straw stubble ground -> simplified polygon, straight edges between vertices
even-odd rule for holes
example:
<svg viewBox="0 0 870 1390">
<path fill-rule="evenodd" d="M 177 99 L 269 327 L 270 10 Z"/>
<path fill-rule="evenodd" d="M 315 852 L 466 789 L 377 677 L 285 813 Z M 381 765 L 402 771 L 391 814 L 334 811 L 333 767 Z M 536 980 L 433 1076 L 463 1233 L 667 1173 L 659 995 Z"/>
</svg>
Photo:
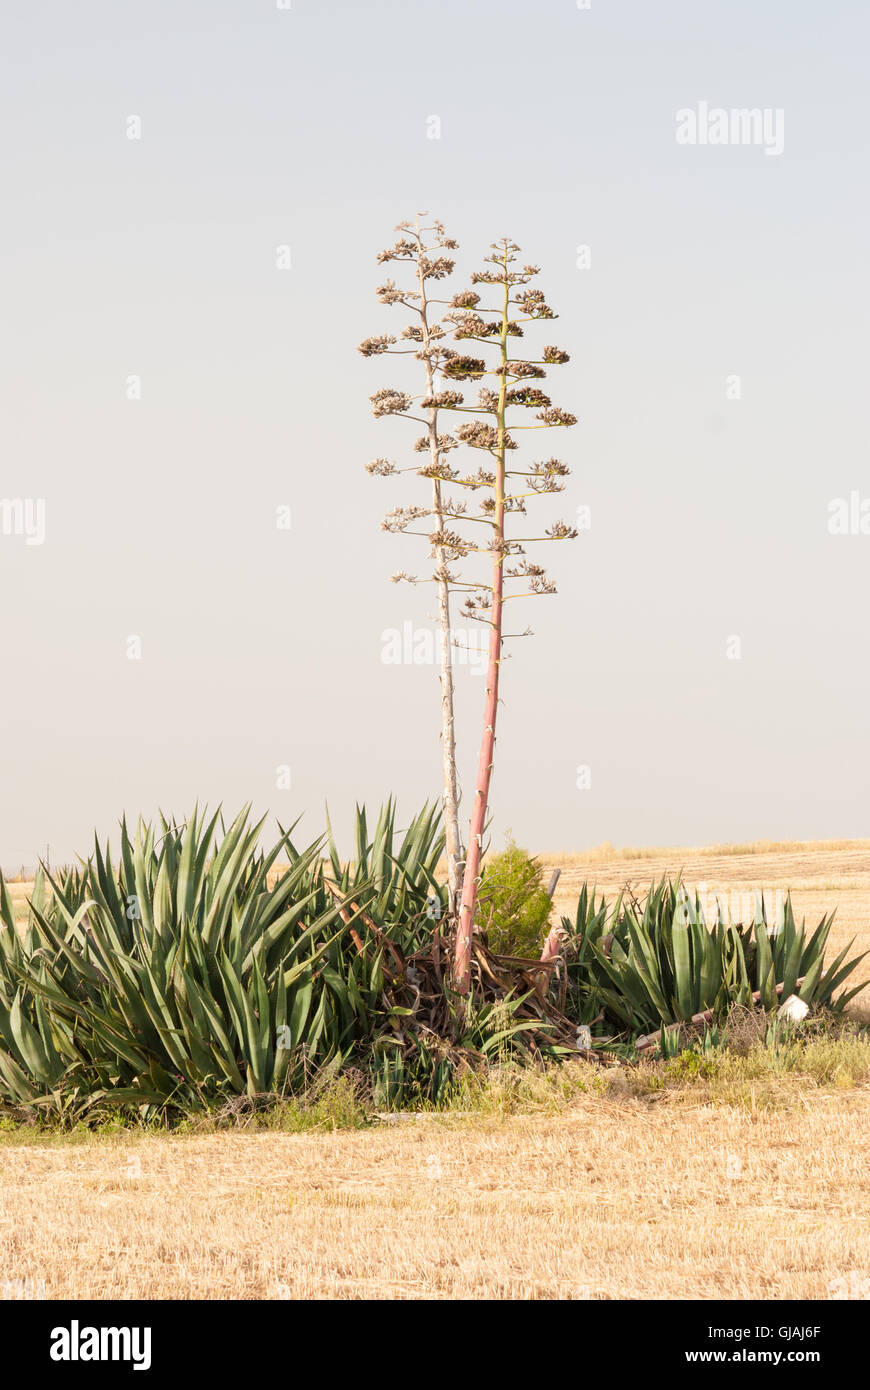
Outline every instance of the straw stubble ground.
<svg viewBox="0 0 870 1390">
<path fill-rule="evenodd" d="M 102 1298 L 487 1298 L 818 1298 L 870 1296 L 870 1088 L 826 1089 L 793 1077 L 773 1108 L 701 1103 L 686 1092 L 637 1099 L 579 1094 L 561 1114 L 433 1118 L 362 1130 L 297 1134 L 229 1132 L 192 1137 L 91 1138 L 79 1143 L 4 1144 L 0 1150 L 0 1297 L 43 1286 L 47 1297 Z M 668 868 L 722 890 L 792 886 L 797 909 L 813 919 L 837 905 L 833 950 L 857 933 L 859 950 L 870 946 L 870 843 L 837 846 L 752 846 L 740 851 L 659 851 L 563 856 L 557 907 L 568 911 L 583 876 L 611 890 L 629 879 L 638 887 Z"/>
<path fill-rule="evenodd" d="M 80 1145 L 3 1147 L 0 1229 L 6 1279 L 44 1281 L 46 1297 L 97 1298 L 702 1298 L 832 1298 L 870 1285 L 870 1177 L 866 1160 L 870 1094 L 813 1092 L 791 1110 L 759 1111 L 584 1097 L 560 1117 L 516 1116 L 506 1119 L 428 1119 L 375 1129 L 294 1135 L 229 1133 L 197 1138 L 95 1139 Z"/>
</svg>

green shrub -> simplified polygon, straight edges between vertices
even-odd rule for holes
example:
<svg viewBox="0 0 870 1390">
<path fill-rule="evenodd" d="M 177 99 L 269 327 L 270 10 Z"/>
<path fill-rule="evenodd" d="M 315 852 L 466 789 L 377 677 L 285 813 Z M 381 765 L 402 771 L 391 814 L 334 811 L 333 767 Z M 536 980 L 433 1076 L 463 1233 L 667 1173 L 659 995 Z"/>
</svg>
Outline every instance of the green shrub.
<svg viewBox="0 0 870 1390">
<path fill-rule="evenodd" d="M 488 857 L 482 878 L 479 896 L 479 924 L 487 934 L 490 946 L 498 954 L 525 957 L 539 957 L 545 940 L 552 903 L 543 886 L 543 871 L 538 861 L 518 846 L 509 833 L 505 852 Z"/>
</svg>

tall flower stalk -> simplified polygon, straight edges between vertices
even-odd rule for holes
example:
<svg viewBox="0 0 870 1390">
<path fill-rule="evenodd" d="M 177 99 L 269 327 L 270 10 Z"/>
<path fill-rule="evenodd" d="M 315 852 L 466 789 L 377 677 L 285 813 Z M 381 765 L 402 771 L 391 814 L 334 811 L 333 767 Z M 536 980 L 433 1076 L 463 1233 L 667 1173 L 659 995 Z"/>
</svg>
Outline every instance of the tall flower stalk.
<svg viewBox="0 0 870 1390">
<path fill-rule="evenodd" d="M 388 305 L 400 304 L 414 313 L 417 319 L 402 330 L 401 341 L 410 345 L 397 348 L 394 335 L 382 335 L 364 340 L 359 349 L 365 356 L 413 354 L 421 363 L 426 391 L 418 399 L 387 387 L 371 396 L 375 416 L 397 415 L 423 423 L 426 432 L 414 443 L 415 452 L 428 454 L 428 464 L 402 469 L 382 458 L 368 465 L 369 473 L 382 476 L 412 471 L 431 480 L 431 507 L 396 508 L 383 521 L 384 530 L 404 531 L 410 521 L 430 515 L 434 520 L 431 555 L 435 563 L 431 579 L 437 591 L 441 701 L 442 797 L 448 877 L 448 918 L 455 923 L 459 908 L 464 856 L 459 821 L 459 788 L 456 753 L 450 588 L 450 562 L 456 555 L 444 537 L 442 482 L 445 455 L 456 442 L 438 433 L 439 396 L 436 381 L 446 362 L 457 355 L 441 344 L 446 332 L 434 318 L 432 306 L 446 302 L 431 299 L 430 284 L 444 279 L 454 270 L 454 261 L 440 253 L 455 250 L 458 243 L 447 237 L 440 221 L 423 226 L 420 213 L 414 222 L 403 222 L 395 229 L 402 234 L 394 246 L 379 253 L 379 263 L 400 262 L 408 266 L 415 287 L 400 289 L 390 279 L 376 290 L 379 301 Z M 394 581 L 421 582 L 401 570 L 393 576 Z M 408 414 L 415 399 L 423 417 Z"/>
<path fill-rule="evenodd" d="M 535 382 L 546 377 L 545 367 L 568 362 L 568 354 L 556 346 L 545 346 L 539 359 L 526 360 L 511 356 L 510 340 L 524 337 L 523 324 L 555 318 L 541 290 L 526 288 L 540 270 L 532 265 L 515 268 L 519 248 L 507 238 L 493 244 L 483 270 L 472 275 L 472 285 L 491 286 L 498 303 L 482 308 L 476 289 L 463 290 L 448 301 L 432 298 L 428 283 L 445 279 L 454 269 L 453 260 L 439 253 L 456 249 L 439 222 L 423 227 L 419 220 L 399 225 L 400 240 L 378 260 L 403 262 L 414 270 L 416 289 L 401 289 L 389 280 L 377 290 L 380 301 L 415 310 L 417 320 L 401 332 L 404 349 L 391 334 L 368 339 L 359 348 L 366 356 L 409 352 L 424 364 L 425 393 L 417 398 L 397 388 L 382 388 L 371 397 L 375 416 L 396 415 L 419 422 L 426 429 L 413 448 L 428 457 L 424 466 L 404 470 L 385 459 L 374 460 L 368 471 L 383 476 L 413 471 L 432 480 L 431 505 L 396 507 L 382 522 L 386 530 L 425 537 L 429 542 L 439 600 L 444 768 L 444 803 L 451 916 L 456 925 L 452 982 L 461 996 L 470 989 L 473 933 L 494 762 L 503 642 L 513 634 L 504 632 L 505 605 L 513 599 L 556 592 L 543 566 L 526 558 L 527 544 L 575 537 L 576 530 L 559 520 L 537 536 L 525 536 L 510 524 L 527 516 L 527 500 L 563 490 L 569 468 L 558 458 L 508 468 L 520 431 L 572 426 L 576 417 L 554 405 Z M 463 593 L 463 615 L 489 627 L 484 717 L 465 865 L 459 833 L 451 651 L 451 592 Z M 461 447 L 488 453 L 491 462 L 472 471 L 455 466 L 450 456 Z M 497 354 L 491 361 L 446 346 L 447 324 L 458 342 L 478 344 Z M 455 568 L 458 562 L 476 557 L 489 560 L 489 579 L 467 577 Z M 441 411 L 470 416 L 450 433 L 438 432 Z M 489 376 L 493 384 L 479 384 L 476 406 L 467 403 L 457 383 L 483 383 Z M 535 410 L 535 424 L 516 423 L 518 412 Z M 435 323 L 432 306 L 447 304 L 447 312 Z M 402 570 L 393 579 L 419 582 Z M 428 530 L 408 529 L 429 518 Z M 476 493 L 484 494 L 474 513 L 471 509 Z"/>
<path fill-rule="evenodd" d="M 496 366 L 487 368 L 483 360 L 461 359 L 452 365 L 465 378 L 474 364 L 474 376 L 494 375 L 498 389 L 480 388 L 478 409 L 454 406 L 485 418 L 459 426 L 455 434 L 461 442 L 491 454 L 495 468 L 482 469 L 472 478 L 454 480 L 468 487 L 486 489 L 479 519 L 490 527 L 491 576 L 489 584 L 466 585 L 465 614 L 489 623 L 488 665 L 483 724 L 454 961 L 454 985 L 461 995 L 470 988 L 473 933 L 495 749 L 501 663 L 505 638 L 504 613 L 506 603 L 519 597 L 556 592 L 543 567 L 526 559 L 525 546 L 536 541 L 573 538 L 578 532 L 561 521 L 546 529 L 544 536 L 515 538 L 508 534 L 507 518 L 526 514 L 526 500 L 538 495 L 563 490 L 562 478 L 570 472 L 563 462 L 553 458 L 526 468 L 507 468 L 508 454 L 518 447 L 514 435 L 521 430 L 564 427 L 576 424 L 576 417 L 556 407 L 538 387 L 523 384 L 546 377 L 545 366 L 568 362 L 568 353 L 547 345 L 538 361 L 511 358 L 508 340 L 523 336 L 522 324 L 556 317 L 539 290 L 523 289 L 540 270 L 534 265 L 512 270 L 519 247 L 506 237 L 493 245 L 484 270 L 473 274 L 471 283 L 492 286 L 501 303 L 481 310 L 479 297 L 474 290 L 456 297 L 456 339 L 473 340 L 498 351 Z M 537 424 L 508 424 L 508 412 L 535 409 Z M 526 591 L 505 593 L 506 582 L 519 579 Z M 446 364 L 445 375 L 451 376 L 451 363 Z M 481 313 L 496 316 L 484 320 Z"/>
</svg>

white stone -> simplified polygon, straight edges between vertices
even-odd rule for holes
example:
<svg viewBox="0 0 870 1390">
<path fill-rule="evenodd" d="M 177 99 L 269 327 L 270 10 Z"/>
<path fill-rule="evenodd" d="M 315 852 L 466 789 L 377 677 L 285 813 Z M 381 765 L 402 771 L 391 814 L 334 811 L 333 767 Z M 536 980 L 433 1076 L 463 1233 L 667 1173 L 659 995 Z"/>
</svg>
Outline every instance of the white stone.
<svg viewBox="0 0 870 1390">
<path fill-rule="evenodd" d="M 803 1021 L 808 1015 L 810 1011 L 808 1004 L 797 996 L 793 994 L 786 999 L 779 1009 L 777 1016 L 782 1019 L 797 1022 Z"/>
</svg>

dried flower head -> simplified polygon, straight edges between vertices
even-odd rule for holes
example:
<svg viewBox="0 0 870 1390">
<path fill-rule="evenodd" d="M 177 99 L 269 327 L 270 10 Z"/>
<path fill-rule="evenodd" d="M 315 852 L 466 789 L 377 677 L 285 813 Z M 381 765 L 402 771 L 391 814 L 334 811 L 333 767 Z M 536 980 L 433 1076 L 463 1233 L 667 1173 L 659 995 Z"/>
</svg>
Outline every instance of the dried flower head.
<svg viewBox="0 0 870 1390">
<path fill-rule="evenodd" d="M 541 367 L 533 363 L 517 360 L 507 361 L 505 370 L 507 376 L 514 378 L 515 380 L 531 378 L 538 379 L 543 378 L 547 375 Z M 502 375 L 502 368 L 498 366 L 495 370 L 497 375 Z"/>
<path fill-rule="evenodd" d="M 402 302 L 411 297 L 403 291 L 397 288 L 393 281 L 388 280 L 376 289 L 376 296 L 381 303 L 389 305 L 399 302 Z"/>
<path fill-rule="evenodd" d="M 466 476 L 461 479 L 462 484 L 473 491 L 485 486 L 490 487 L 494 486 L 496 479 L 495 473 L 488 470 L 484 470 L 481 466 L 475 474 Z"/>
<path fill-rule="evenodd" d="M 480 303 L 480 296 L 470 290 L 464 290 L 455 294 L 451 300 L 449 306 L 452 309 L 473 309 Z"/>
<path fill-rule="evenodd" d="M 558 407 L 548 406 L 540 411 L 536 418 L 551 426 L 571 426 L 577 423 L 577 417 L 570 413 Z"/>
<path fill-rule="evenodd" d="M 426 257 L 420 257 L 420 271 L 424 280 L 429 279 L 439 280 L 451 274 L 455 265 L 454 261 L 444 257 L 439 257 L 432 260 Z"/>
<path fill-rule="evenodd" d="M 530 579 L 529 585 L 531 592 L 538 594 L 554 594 L 558 591 L 555 582 L 545 577 L 542 578 L 534 577 Z"/>
<path fill-rule="evenodd" d="M 469 554 L 473 548 L 470 543 L 457 533 L 443 527 L 431 533 L 429 539 L 433 554 L 440 550 L 444 551 L 448 560 L 463 558 Z"/>
<path fill-rule="evenodd" d="M 486 322 L 478 316 L 472 313 L 458 313 L 453 315 L 448 315 L 457 326 L 454 335 L 455 339 L 466 339 L 473 338 L 485 340 L 498 337 L 502 326 L 497 322 Z"/>
<path fill-rule="evenodd" d="M 525 314 L 532 318 L 539 319 L 552 319 L 557 317 L 548 305 L 542 292 L 538 290 L 527 290 L 517 296 L 516 302 Z"/>
<path fill-rule="evenodd" d="M 385 415 L 403 413 L 411 407 L 411 398 L 409 394 L 390 388 L 382 388 L 369 397 L 373 406 L 373 414 L 377 418 Z"/>
<path fill-rule="evenodd" d="M 383 458 L 378 458 L 366 465 L 366 471 L 373 476 L 390 476 L 395 474 L 399 471 L 395 464 Z"/>
<path fill-rule="evenodd" d="M 538 388 L 524 387 L 517 389 L 509 390 L 506 394 L 505 400 L 507 405 L 518 405 L 526 407 L 546 407 L 551 405 L 551 399 Z"/>
<path fill-rule="evenodd" d="M 456 355 L 447 359 L 442 368 L 443 374 L 453 380 L 478 379 L 486 373 L 486 364 L 484 360 L 466 356 Z"/>
<path fill-rule="evenodd" d="M 519 514 L 526 515 L 526 504 L 525 499 L 522 495 L 506 494 L 503 500 L 506 511 Z"/>
<path fill-rule="evenodd" d="M 569 476 L 570 470 L 564 462 L 555 458 L 551 458 L 543 462 L 536 462 L 531 465 L 531 473 L 549 476 Z"/>
<path fill-rule="evenodd" d="M 385 516 L 381 524 L 381 530 L 393 532 L 401 532 L 413 521 L 431 515 L 430 509 L 413 506 L 407 507 L 396 507 Z"/>
<path fill-rule="evenodd" d="M 378 253 L 377 259 L 379 263 L 383 263 L 395 260 L 415 259 L 418 249 L 416 242 L 408 239 L 400 239 L 392 247 Z"/>
<path fill-rule="evenodd" d="M 417 470 L 419 476 L 435 479 L 447 482 L 456 480 L 459 471 L 451 469 L 445 460 L 439 459 L 438 461 L 430 462 Z"/>
<path fill-rule="evenodd" d="M 436 435 L 436 439 L 435 443 L 436 451 L 439 455 L 443 454 L 457 447 L 457 442 L 455 438 L 448 434 L 443 435 Z M 431 442 L 429 435 L 425 435 L 418 438 L 415 442 L 413 448 L 415 452 L 428 452 L 430 448 Z"/>
<path fill-rule="evenodd" d="M 476 594 L 470 594 L 465 598 L 461 611 L 465 617 L 474 618 L 480 614 L 490 612 L 492 605 L 491 593 L 481 592 Z"/>
<path fill-rule="evenodd" d="M 546 572 L 543 567 L 524 559 L 518 565 L 508 568 L 507 566 L 504 571 L 506 577 L 544 576 Z"/>
<path fill-rule="evenodd" d="M 532 464 L 530 470 L 529 485 L 531 489 L 539 493 L 556 493 L 564 490 L 564 485 L 556 481 L 557 478 L 570 475 L 570 470 L 562 461 L 553 458 L 542 463 L 538 462 Z"/>
<path fill-rule="evenodd" d="M 476 421 L 461 424 L 456 431 L 457 439 L 471 447 L 493 450 L 498 446 L 499 436 L 496 428 L 481 421 Z"/>
<path fill-rule="evenodd" d="M 358 350 L 364 357 L 369 357 L 387 352 L 390 346 L 396 343 L 396 339 L 394 335 L 386 334 L 367 338 L 359 345 Z"/>
</svg>

